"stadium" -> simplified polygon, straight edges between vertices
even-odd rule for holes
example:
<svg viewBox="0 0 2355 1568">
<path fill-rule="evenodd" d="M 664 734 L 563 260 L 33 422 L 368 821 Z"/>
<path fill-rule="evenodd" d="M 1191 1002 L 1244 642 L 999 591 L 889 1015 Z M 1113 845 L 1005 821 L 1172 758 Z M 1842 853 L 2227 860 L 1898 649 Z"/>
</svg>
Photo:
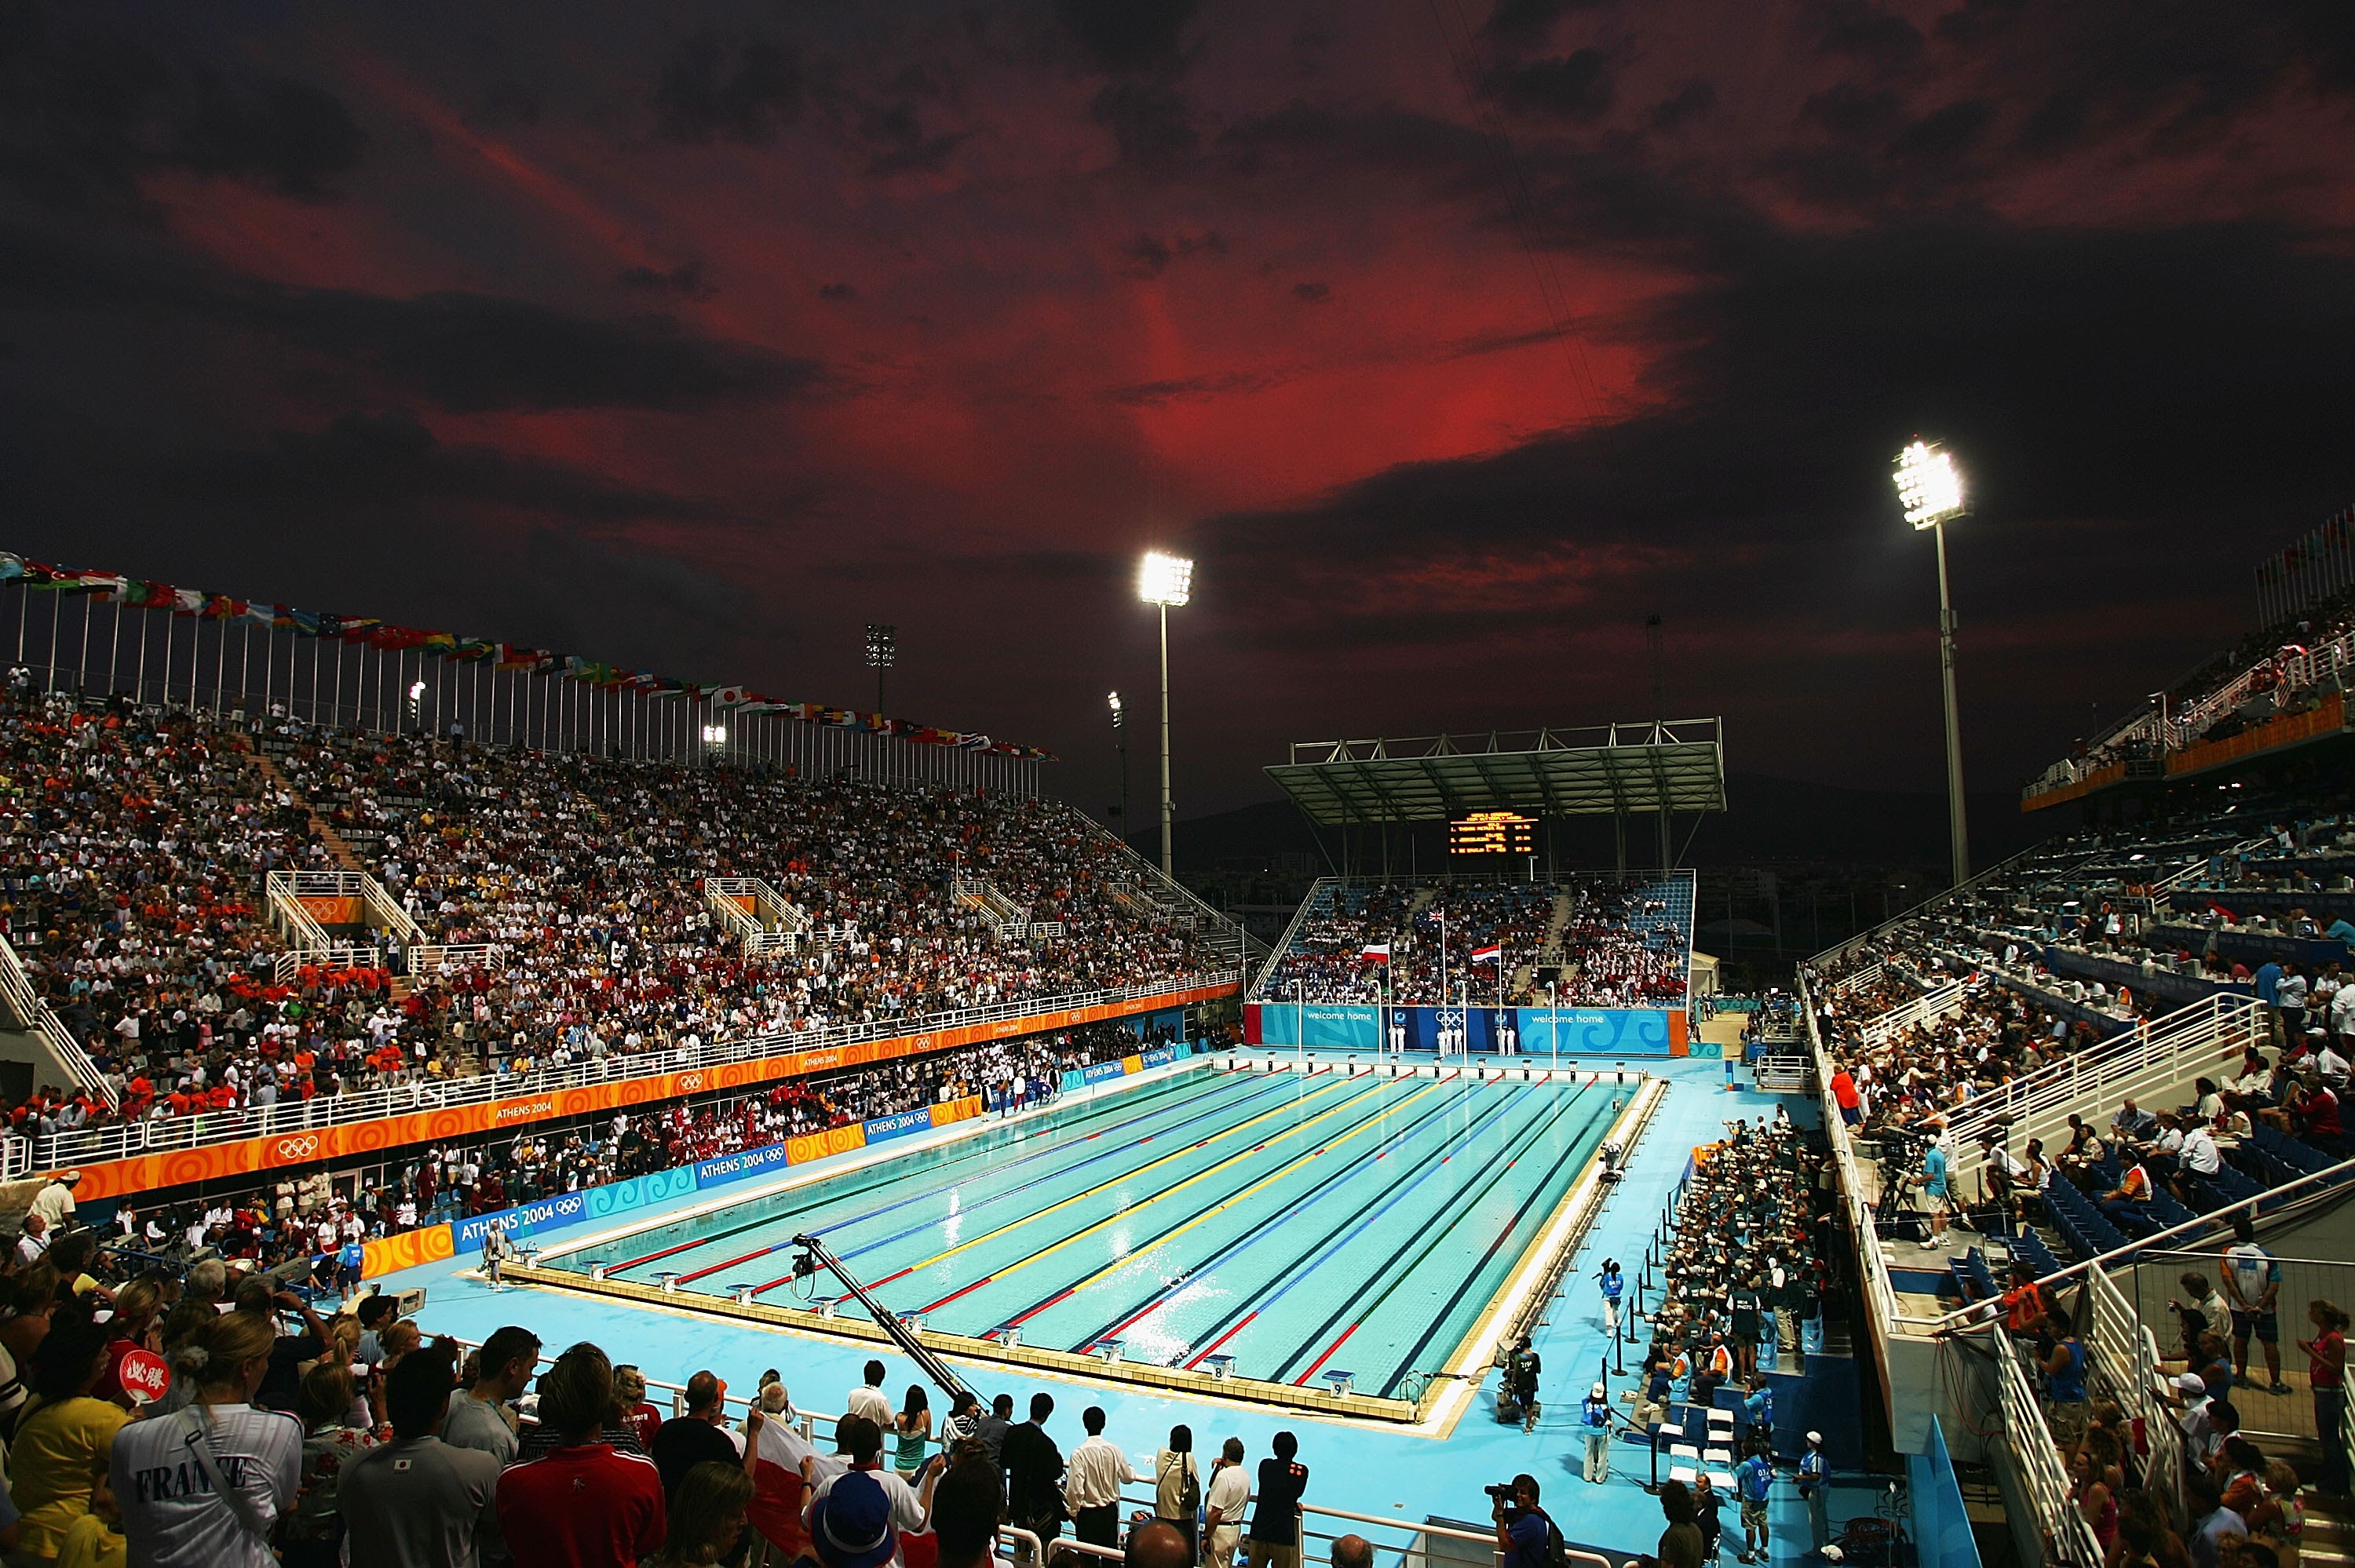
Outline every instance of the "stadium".
<svg viewBox="0 0 2355 1568">
<path fill-rule="evenodd" d="M 2355 1552 L 2345 1336 L 2355 1298 L 2355 508 L 2344 509 L 2344 266 L 2316 196 L 2342 179 L 2348 40 L 2306 8 L 2250 29 L 2150 24 L 2148 54 L 2019 7 L 1373 6 L 1359 16 L 1056 3 L 434 20 L 397 40 L 347 7 L 224 28 L 27 7 L 0 48 L 0 1539 L 12 1564 L 1182 1568 L 2339 1568 Z"/>
</svg>

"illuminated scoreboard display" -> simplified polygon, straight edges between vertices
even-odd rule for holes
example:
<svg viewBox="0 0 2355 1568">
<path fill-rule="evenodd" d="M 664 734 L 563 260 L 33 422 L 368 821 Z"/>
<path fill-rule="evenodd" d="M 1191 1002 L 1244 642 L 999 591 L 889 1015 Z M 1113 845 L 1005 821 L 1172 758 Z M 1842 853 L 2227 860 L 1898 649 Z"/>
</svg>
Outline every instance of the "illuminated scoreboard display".
<svg viewBox="0 0 2355 1568">
<path fill-rule="evenodd" d="M 1477 811 L 1450 821 L 1449 853 L 1458 856 L 1497 855 L 1526 855 L 1533 853 L 1536 820 L 1510 811 Z"/>
</svg>

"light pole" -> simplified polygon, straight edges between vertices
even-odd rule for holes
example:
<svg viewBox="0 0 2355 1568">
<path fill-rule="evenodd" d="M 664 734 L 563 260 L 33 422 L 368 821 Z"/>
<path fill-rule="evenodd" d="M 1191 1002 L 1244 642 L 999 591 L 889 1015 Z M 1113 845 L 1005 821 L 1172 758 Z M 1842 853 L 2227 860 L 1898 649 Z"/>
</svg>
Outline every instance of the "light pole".
<svg viewBox="0 0 2355 1568">
<path fill-rule="evenodd" d="M 1129 778 L 1127 770 L 1124 724 L 1124 706 L 1119 692 L 1112 691 L 1107 697 L 1114 734 L 1121 789 L 1119 811 L 1123 840 L 1126 842 L 1132 831 L 1129 816 Z"/>
<path fill-rule="evenodd" d="M 1138 577 L 1138 594 L 1141 600 L 1159 609 L 1161 695 L 1161 869 L 1166 878 L 1172 875 L 1174 809 L 1171 789 L 1169 679 L 1168 671 L 1167 612 L 1170 608 L 1185 606 L 1189 600 L 1193 561 L 1157 551 L 1147 551 L 1141 560 Z"/>
<path fill-rule="evenodd" d="M 896 660 L 896 626 L 889 623 L 865 623 L 866 663 L 876 671 L 876 712 L 882 713 L 884 705 L 884 673 L 894 666 Z"/>
<path fill-rule="evenodd" d="M 1949 452 L 1917 439 L 1900 454 L 1893 476 L 1906 519 L 1916 530 L 1934 533 L 1940 599 L 1939 629 L 1944 696 L 1953 885 L 1958 886 L 1969 879 L 1969 862 L 1955 669 L 1955 618 L 1951 606 L 1944 533 L 1945 523 L 1967 515 L 1961 478 Z"/>
</svg>

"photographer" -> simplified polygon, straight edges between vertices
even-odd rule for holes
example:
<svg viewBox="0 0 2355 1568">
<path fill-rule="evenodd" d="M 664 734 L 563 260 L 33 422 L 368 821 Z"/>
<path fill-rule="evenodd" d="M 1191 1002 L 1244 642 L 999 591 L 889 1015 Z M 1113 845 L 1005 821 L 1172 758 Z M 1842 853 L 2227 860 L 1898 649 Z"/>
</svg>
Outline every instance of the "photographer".
<svg viewBox="0 0 2355 1568">
<path fill-rule="evenodd" d="M 1501 1568 L 1545 1568 L 1550 1555 L 1550 1520 L 1540 1506 L 1540 1482 L 1527 1473 L 1517 1475 L 1508 1487 L 1490 1486 L 1485 1489 L 1494 1501 L 1493 1513 Z"/>
<path fill-rule="evenodd" d="M 1504 1381 L 1507 1396 L 1518 1410 L 1524 1432 L 1533 1431 L 1539 1414 L 1538 1397 L 1541 1371 L 1541 1359 L 1532 1347 L 1529 1335 L 1524 1334 L 1518 1338 L 1506 1361 Z"/>
</svg>

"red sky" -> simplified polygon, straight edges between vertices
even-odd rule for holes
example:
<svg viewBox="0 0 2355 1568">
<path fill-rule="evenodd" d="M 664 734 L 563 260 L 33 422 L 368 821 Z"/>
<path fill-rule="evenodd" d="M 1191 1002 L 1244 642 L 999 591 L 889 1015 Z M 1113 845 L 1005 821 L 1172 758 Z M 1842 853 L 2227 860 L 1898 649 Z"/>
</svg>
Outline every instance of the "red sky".
<svg viewBox="0 0 2355 1568">
<path fill-rule="evenodd" d="M 866 706 L 859 623 L 900 626 L 893 711 L 1052 747 L 1074 799 L 1110 799 L 1104 690 L 1150 691 L 1153 625 L 1126 587 L 1135 552 L 1159 543 L 1199 556 L 1199 599 L 1176 619 L 1181 813 L 1256 799 L 1286 739 L 1645 717 L 1644 614 L 1666 617 L 1671 709 L 1728 716 L 1733 766 L 1806 778 L 1930 786 L 1938 747 L 1930 562 L 1891 508 L 1886 460 L 1917 430 L 1954 441 L 1979 506 L 1954 541 L 1974 783 L 2001 789 L 2245 626 L 2253 562 L 2355 496 L 2346 452 L 2354 36 L 2322 5 L 1581 3 L 1061 4 L 252 8 L 196 28 L 176 7 L 7 7 L 0 35 L 0 460 L 14 550 Z"/>
</svg>

